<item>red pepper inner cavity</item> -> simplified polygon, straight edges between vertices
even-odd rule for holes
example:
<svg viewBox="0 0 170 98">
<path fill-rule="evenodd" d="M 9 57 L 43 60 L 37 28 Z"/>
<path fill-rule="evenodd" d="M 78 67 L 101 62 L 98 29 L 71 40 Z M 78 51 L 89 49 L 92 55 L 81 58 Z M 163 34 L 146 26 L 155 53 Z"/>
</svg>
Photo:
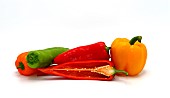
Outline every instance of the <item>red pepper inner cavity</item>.
<svg viewBox="0 0 170 98">
<path fill-rule="evenodd" d="M 111 65 L 107 62 L 92 62 L 88 63 L 73 63 L 69 64 L 71 63 L 63 64 L 61 67 L 60 65 L 55 67 L 54 70 L 53 68 L 54 73 L 59 74 L 66 77 L 76 78 L 80 79 L 83 78 L 81 79 L 88 78 L 86 79 L 99 78 L 108 78 L 111 76 L 107 76 L 100 73 L 94 71 L 94 69 L 95 69 L 102 66 Z"/>
<path fill-rule="evenodd" d="M 57 70 L 56 72 L 62 74 L 66 77 L 78 78 L 76 79 L 80 78 L 84 78 L 82 79 L 89 78 L 108 78 L 111 76 L 105 76 L 105 75 L 94 72 L 88 71 L 68 71 L 64 70 L 66 71 L 61 70 Z"/>
</svg>

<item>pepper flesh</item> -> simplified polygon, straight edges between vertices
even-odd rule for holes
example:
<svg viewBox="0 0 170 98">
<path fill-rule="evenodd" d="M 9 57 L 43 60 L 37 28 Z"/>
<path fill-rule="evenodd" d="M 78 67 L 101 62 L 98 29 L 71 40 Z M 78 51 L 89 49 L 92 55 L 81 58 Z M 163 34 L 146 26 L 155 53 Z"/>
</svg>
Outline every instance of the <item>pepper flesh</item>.
<svg viewBox="0 0 170 98">
<path fill-rule="evenodd" d="M 61 76 L 72 79 L 85 80 L 112 80 L 114 75 L 118 72 L 121 72 L 127 74 L 125 75 L 129 74 L 124 71 L 117 70 L 113 68 L 113 63 L 107 60 L 89 60 L 87 61 L 80 61 L 70 62 L 62 64 L 55 66 L 51 66 L 47 68 L 40 68 L 39 70 L 43 72 L 43 73 L 59 76 Z"/>
<path fill-rule="evenodd" d="M 109 48 L 107 47 L 106 46 L 104 42 L 98 42 L 93 44 L 82 46 L 80 46 L 69 50 L 61 54 L 60 54 L 54 58 L 53 63 L 56 64 L 60 64 L 68 62 L 77 61 L 92 60 L 109 60 L 110 57 L 109 52 Z"/>
<path fill-rule="evenodd" d="M 130 77 L 131 76 L 138 75 L 143 69 L 145 65 L 147 57 L 147 51 L 146 46 L 142 43 L 141 42 L 142 37 L 141 36 L 137 36 L 135 37 L 130 40 L 129 40 L 126 38 L 117 38 L 112 42 L 111 47 L 111 61 L 114 62 L 115 66 L 116 69 L 120 70 L 124 70 L 128 72 Z"/>
</svg>

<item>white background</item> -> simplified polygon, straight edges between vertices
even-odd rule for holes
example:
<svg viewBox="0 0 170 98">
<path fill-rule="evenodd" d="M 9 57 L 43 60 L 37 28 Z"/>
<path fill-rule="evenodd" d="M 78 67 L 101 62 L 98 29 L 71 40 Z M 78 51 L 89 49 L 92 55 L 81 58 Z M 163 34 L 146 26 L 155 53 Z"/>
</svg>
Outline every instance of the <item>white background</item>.
<svg viewBox="0 0 170 98">
<path fill-rule="evenodd" d="M 109 98 L 107 97 L 116 98 L 120 97 L 142 98 L 151 97 L 166 98 L 170 97 L 169 93 L 170 83 L 170 70 L 169 56 L 170 47 L 168 34 L 170 31 L 170 1 L 166 0 L 1 0 L 0 3 L 0 72 L 0 98 L 4 97 L 7 98 L 36 98 L 34 97 L 43 98 L 71 97 L 78 98 L 82 97 L 85 98 Z M 148 55 L 147 62 L 144 69 L 140 75 L 135 77 L 120 77 L 116 76 L 114 81 L 109 81 L 67 80 L 59 80 L 55 79 L 46 80 L 42 78 L 30 77 L 25 77 L 18 74 L 16 69 L 14 63 L 18 54 L 26 51 L 47 48 L 47 47 L 60 46 L 72 48 L 82 45 L 85 45 L 100 41 L 104 41 L 108 47 L 110 46 L 113 40 L 118 37 L 124 37 L 131 38 L 137 35 L 143 36 L 142 42 L 145 44 L 148 50 Z"/>
</svg>

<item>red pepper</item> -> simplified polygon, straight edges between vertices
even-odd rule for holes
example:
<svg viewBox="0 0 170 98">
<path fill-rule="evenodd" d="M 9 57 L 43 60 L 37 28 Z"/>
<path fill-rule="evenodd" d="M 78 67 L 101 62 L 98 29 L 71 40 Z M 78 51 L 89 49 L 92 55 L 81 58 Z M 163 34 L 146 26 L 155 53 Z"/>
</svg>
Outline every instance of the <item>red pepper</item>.
<svg viewBox="0 0 170 98">
<path fill-rule="evenodd" d="M 128 73 L 122 70 L 117 70 L 113 67 L 113 63 L 111 61 L 105 60 L 89 60 L 85 61 L 79 61 L 69 62 L 61 64 L 55 66 L 51 66 L 46 68 L 43 68 L 37 69 L 43 72 L 44 73 L 52 75 L 61 76 L 71 79 L 86 80 L 112 80 L 115 74 L 118 73 L 123 73 L 127 75 L 128 75 Z"/>
<path fill-rule="evenodd" d="M 106 46 L 104 42 L 98 42 L 93 44 L 82 46 L 80 46 L 69 50 L 55 57 L 53 63 L 56 64 L 60 64 L 73 61 L 77 61 L 90 60 L 109 60 L 110 56 L 109 54 L 109 50 L 110 48 Z"/>
</svg>

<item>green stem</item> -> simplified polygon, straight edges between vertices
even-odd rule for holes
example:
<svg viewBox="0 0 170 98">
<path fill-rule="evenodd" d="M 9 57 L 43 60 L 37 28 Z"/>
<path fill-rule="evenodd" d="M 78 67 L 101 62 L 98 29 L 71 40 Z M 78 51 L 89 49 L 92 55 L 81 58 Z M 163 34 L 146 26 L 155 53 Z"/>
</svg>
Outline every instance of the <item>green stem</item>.
<svg viewBox="0 0 170 98">
<path fill-rule="evenodd" d="M 110 47 L 108 47 L 106 46 L 105 48 L 107 52 L 108 53 L 110 52 L 108 51 L 112 48 Z"/>
<path fill-rule="evenodd" d="M 24 64 L 21 62 L 19 62 L 19 66 L 16 68 L 19 69 L 20 68 L 22 70 L 26 69 L 25 68 Z"/>
<path fill-rule="evenodd" d="M 128 72 L 127 72 L 123 70 L 118 70 L 114 68 L 113 67 L 114 72 L 113 75 L 117 73 L 122 73 L 126 75 L 127 76 L 128 76 Z"/>
<path fill-rule="evenodd" d="M 142 36 L 137 36 L 133 37 L 129 42 L 131 45 L 135 45 L 134 44 L 136 41 L 141 42 L 142 38 Z"/>
<path fill-rule="evenodd" d="M 28 64 L 32 64 L 37 63 L 39 62 L 38 55 L 33 52 L 30 52 L 28 56 L 27 55 L 27 60 Z"/>
</svg>

